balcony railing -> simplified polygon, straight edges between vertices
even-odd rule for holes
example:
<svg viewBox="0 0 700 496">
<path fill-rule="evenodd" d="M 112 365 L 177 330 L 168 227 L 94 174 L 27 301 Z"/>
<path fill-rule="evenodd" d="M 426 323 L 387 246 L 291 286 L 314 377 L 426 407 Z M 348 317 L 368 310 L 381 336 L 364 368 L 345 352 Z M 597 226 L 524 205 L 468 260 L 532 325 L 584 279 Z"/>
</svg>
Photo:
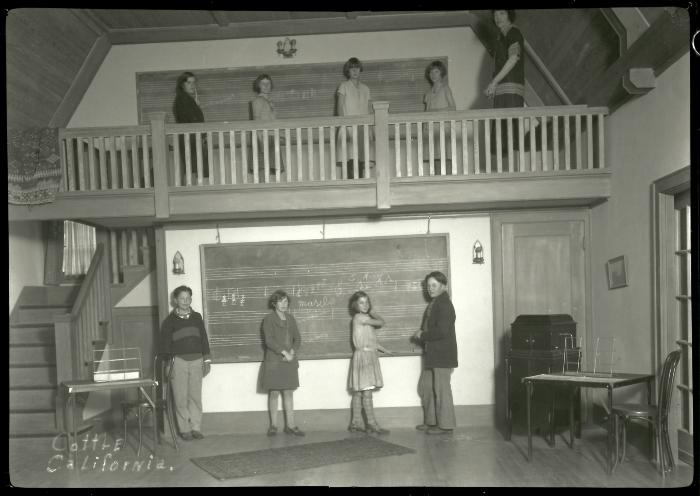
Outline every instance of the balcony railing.
<svg viewBox="0 0 700 496">
<path fill-rule="evenodd" d="M 281 183 L 295 183 L 353 181 L 357 179 L 393 180 L 407 177 L 466 176 L 485 174 L 538 174 L 542 172 L 565 175 L 584 170 L 605 169 L 604 148 L 604 118 L 608 109 L 582 106 L 541 107 L 421 113 L 389 114 L 386 102 L 374 102 L 374 113 L 364 116 L 184 124 L 166 124 L 162 113 L 151 114 L 151 125 L 105 128 L 62 129 L 60 135 L 65 191 L 124 190 L 153 188 L 160 174 L 167 187 L 262 184 L 272 187 Z"/>
</svg>

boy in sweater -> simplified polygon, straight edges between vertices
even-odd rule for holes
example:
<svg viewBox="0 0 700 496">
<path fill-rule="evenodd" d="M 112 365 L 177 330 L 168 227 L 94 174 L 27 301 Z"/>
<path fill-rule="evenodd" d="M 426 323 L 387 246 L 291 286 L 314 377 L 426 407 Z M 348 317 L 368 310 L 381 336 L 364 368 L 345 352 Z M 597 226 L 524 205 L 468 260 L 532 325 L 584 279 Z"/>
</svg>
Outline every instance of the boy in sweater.
<svg viewBox="0 0 700 496">
<path fill-rule="evenodd" d="M 174 290 L 173 295 L 176 305 L 174 309 L 163 322 L 161 328 L 161 353 L 170 354 L 174 356 L 171 384 L 176 413 L 177 421 L 181 436 L 184 440 L 203 439 L 201 431 L 202 406 L 201 395 L 202 378 L 210 372 L 211 361 L 209 343 L 201 314 L 193 310 L 190 306 L 192 299 L 192 290 L 186 286 L 180 286 Z"/>
</svg>

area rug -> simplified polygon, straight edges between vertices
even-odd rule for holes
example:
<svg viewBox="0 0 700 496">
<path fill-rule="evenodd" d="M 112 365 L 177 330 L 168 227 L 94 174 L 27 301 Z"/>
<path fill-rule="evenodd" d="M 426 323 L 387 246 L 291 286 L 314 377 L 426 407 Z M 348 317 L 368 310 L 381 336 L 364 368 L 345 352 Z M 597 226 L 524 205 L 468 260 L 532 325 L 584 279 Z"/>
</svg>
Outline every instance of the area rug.
<svg viewBox="0 0 700 496">
<path fill-rule="evenodd" d="M 305 469 L 372 458 L 415 453 L 415 450 L 381 440 L 371 436 L 364 436 L 333 441 L 306 444 L 212 456 L 192 458 L 191 461 L 217 479 L 222 480 L 266 474 Z"/>
</svg>

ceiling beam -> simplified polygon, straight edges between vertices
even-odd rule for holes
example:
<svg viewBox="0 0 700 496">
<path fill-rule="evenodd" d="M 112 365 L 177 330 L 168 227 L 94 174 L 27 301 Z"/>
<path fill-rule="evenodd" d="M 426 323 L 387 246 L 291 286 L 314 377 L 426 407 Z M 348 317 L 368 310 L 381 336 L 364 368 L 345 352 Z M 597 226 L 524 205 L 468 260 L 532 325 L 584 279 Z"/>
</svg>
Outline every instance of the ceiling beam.
<svg viewBox="0 0 700 496">
<path fill-rule="evenodd" d="M 612 11 L 622 24 L 626 31 L 626 44 L 625 49 L 627 49 L 638 40 L 641 35 L 649 28 L 649 24 L 639 9 L 631 7 L 625 8 L 611 8 Z"/>
<path fill-rule="evenodd" d="M 228 16 L 225 11 L 210 11 L 211 14 L 214 19 L 219 26 L 224 27 L 228 26 L 230 23 Z"/>
<path fill-rule="evenodd" d="M 651 68 L 657 76 L 689 50 L 688 42 L 689 36 L 689 18 L 687 14 L 670 13 L 667 11 L 641 35 L 639 39 L 598 77 L 591 78 L 591 84 L 583 90 L 585 104 L 593 106 L 606 106 L 614 108 L 623 102 L 612 101 L 622 82 L 624 76 L 629 74 L 629 70 L 635 68 Z"/>
<path fill-rule="evenodd" d="M 72 14 L 82 22 L 92 31 L 98 36 L 102 36 L 109 31 L 109 27 L 105 24 L 96 16 L 88 9 L 69 9 Z"/>
<path fill-rule="evenodd" d="M 51 119 L 49 123 L 49 127 L 67 127 L 68 124 L 73 114 L 77 108 L 110 49 L 111 45 L 107 36 L 103 35 L 96 39 L 91 49 L 73 80 L 69 88 Z"/>
<path fill-rule="evenodd" d="M 449 27 L 462 27 L 469 24 L 469 18 L 466 11 L 453 11 L 410 14 L 391 14 L 359 15 L 354 19 L 343 18 L 309 19 L 289 19 L 270 21 L 230 23 L 225 26 L 215 25 L 182 26 L 172 27 L 119 29 L 110 29 L 109 36 L 113 45 L 170 42 L 195 41 L 283 36 L 295 36 L 352 32 L 390 31 L 395 30 L 423 29 Z"/>
</svg>

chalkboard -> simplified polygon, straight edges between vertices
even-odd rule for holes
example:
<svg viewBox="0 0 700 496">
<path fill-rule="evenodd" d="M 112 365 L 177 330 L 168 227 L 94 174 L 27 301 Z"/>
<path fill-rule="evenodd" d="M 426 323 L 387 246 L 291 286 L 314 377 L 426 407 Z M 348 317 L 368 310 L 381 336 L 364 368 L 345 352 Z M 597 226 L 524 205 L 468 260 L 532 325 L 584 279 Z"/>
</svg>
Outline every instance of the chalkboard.
<svg viewBox="0 0 700 496">
<path fill-rule="evenodd" d="M 335 94 L 340 83 L 345 80 L 342 71 L 345 60 L 335 62 L 304 64 L 202 69 L 194 71 L 197 78 L 198 97 L 206 122 L 250 120 L 249 103 L 255 96 L 252 85 L 258 75 L 265 73 L 271 77 L 274 85 L 271 95 L 278 119 L 310 117 L 329 117 L 335 115 Z M 361 81 L 369 87 L 372 101 L 389 101 L 391 113 L 410 112 L 424 111 L 423 96 L 431 87 L 425 76 L 425 68 L 434 60 L 441 60 L 447 68 L 447 57 L 364 61 Z M 139 72 L 136 77 L 138 116 L 140 124 L 148 124 L 148 113 L 158 111 L 166 112 L 166 122 L 174 122 L 173 109 L 176 81 L 182 70 Z"/>
<path fill-rule="evenodd" d="M 204 316 L 214 362 L 238 362 L 261 361 L 263 357 L 261 325 L 264 316 L 271 311 L 268 307 L 269 296 L 278 288 L 288 292 L 290 303 L 289 311 L 296 319 L 302 339 L 299 359 L 310 359 L 350 357 L 352 353 L 349 299 L 356 290 L 368 292 L 374 308 L 387 322 L 378 332 L 380 344 L 399 355 L 419 354 L 421 350 L 408 339 L 420 326 L 427 301 L 423 281 L 428 272 L 439 270 L 449 277 L 448 234 L 344 239 L 316 241 L 215 244 L 201 245 L 203 304 Z"/>
</svg>

